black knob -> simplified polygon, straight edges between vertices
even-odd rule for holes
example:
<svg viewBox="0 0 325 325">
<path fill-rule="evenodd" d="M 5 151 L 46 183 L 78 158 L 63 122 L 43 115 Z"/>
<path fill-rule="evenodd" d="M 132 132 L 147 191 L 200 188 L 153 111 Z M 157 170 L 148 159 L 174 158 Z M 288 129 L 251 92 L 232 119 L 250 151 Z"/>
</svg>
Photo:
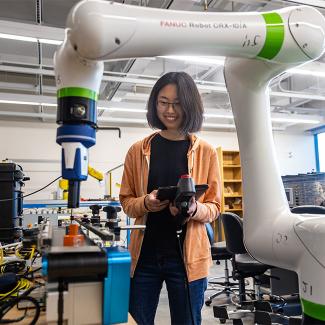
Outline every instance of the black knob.
<svg viewBox="0 0 325 325">
<path fill-rule="evenodd" d="M 105 227 L 108 227 L 109 229 L 113 229 L 117 227 L 118 227 L 118 223 L 120 220 L 117 216 L 117 212 L 121 212 L 121 208 L 119 207 L 109 206 L 105 206 L 103 209 L 104 212 L 106 212 L 108 221 L 106 222 Z M 118 236 L 119 238 L 119 234 L 115 234 L 117 239 Z M 119 240 L 118 238 L 117 240 Z"/>
<path fill-rule="evenodd" d="M 98 215 L 102 207 L 101 205 L 92 205 L 89 207 L 91 210 L 93 215 Z"/>
<path fill-rule="evenodd" d="M 42 215 L 38 215 L 38 224 L 40 224 L 44 221 L 44 217 Z"/>
<path fill-rule="evenodd" d="M 86 223 L 90 223 L 90 219 L 89 219 L 87 214 L 84 214 L 81 220 L 82 222 Z"/>
<path fill-rule="evenodd" d="M 107 215 L 107 219 L 116 219 L 117 217 L 117 212 L 120 212 L 121 210 L 121 208 L 119 207 L 109 206 L 105 206 L 103 209 L 104 213 L 105 211 Z"/>
</svg>

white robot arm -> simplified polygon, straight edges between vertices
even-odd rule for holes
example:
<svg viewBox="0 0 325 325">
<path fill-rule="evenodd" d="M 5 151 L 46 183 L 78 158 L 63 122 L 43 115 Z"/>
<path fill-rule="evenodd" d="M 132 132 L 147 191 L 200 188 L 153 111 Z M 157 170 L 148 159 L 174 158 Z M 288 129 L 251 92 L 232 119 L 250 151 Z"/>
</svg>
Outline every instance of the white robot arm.
<svg viewBox="0 0 325 325">
<path fill-rule="evenodd" d="M 103 60 L 168 55 L 222 55 L 228 57 L 225 64 L 225 77 L 235 119 L 243 168 L 244 202 L 245 206 L 244 227 L 245 240 L 248 251 L 261 262 L 294 270 L 299 274 L 300 292 L 305 315 L 320 322 L 325 320 L 325 255 L 322 248 L 325 240 L 325 220 L 316 216 L 294 215 L 290 213 L 276 161 L 271 127 L 268 85 L 271 79 L 290 68 L 318 58 L 324 52 L 325 30 L 325 18 L 316 10 L 307 6 L 286 8 L 272 12 L 258 13 L 209 13 L 183 12 L 129 6 L 100 0 L 86 0 L 77 4 L 69 15 L 65 41 L 55 56 L 55 67 L 58 92 L 58 123 L 62 124 L 58 129 L 57 142 L 63 146 L 63 177 L 69 180 L 73 192 L 69 193 L 69 206 L 78 206 L 79 196 L 79 183 L 87 177 L 87 148 L 95 143 L 96 101 L 102 75 Z"/>
</svg>

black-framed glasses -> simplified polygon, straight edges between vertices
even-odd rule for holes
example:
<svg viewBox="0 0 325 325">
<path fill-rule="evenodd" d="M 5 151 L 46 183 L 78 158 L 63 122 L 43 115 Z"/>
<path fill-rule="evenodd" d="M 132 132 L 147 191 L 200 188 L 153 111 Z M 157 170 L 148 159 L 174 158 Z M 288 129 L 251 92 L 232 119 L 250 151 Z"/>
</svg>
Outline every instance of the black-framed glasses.
<svg viewBox="0 0 325 325">
<path fill-rule="evenodd" d="M 173 108 L 175 110 L 179 110 L 181 109 L 181 105 L 180 102 L 169 102 L 165 100 L 158 100 L 157 102 L 157 106 L 162 109 L 168 109 L 171 104 Z"/>
</svg>

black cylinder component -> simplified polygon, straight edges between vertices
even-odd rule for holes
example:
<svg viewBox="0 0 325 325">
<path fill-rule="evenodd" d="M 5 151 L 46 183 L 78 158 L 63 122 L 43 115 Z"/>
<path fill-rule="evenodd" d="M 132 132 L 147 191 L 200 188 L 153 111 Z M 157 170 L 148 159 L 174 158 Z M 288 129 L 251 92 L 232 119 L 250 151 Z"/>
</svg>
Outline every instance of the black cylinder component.
<svg viewBox="0 0 325 325">
<path fill-rule="evenodd" d="M 101 205 L 92 205 L 88 208 L 90 208 L 92 212 L 92 216 L 90 220 L 91 223 L 95 226 L 100 226 L 100 218 L 99 214 L 102 207 Z"/>
<path fill-rule="evenodd" d="M 104 212 L 106 212 L 108 221 L 106 222 L 105 226 L 109 228 L 109 229 L 113 229 L 118 226 L 119 218 L 118 220 L 117 212 L 121 212 L 121 208 L 119 207 L 109 206 L 105 206 L 103 209 Z"/>
<path fill-rule="evenodd" d="M 69 180 L 68 200 L 68 208 L 77 208 L 79 207 L 80 195 L 80 181 L 76 180 Z"/>
<path fill-rule="evenodd" d="M 58 105 L 59 109 L 57 111 L 57 124 L 62 124 L 86 123 L 95 126 L 97 118 L 96 113 L 96 102 L 95 100 L 83 97 L 76 97 L 62 97 L 58 99 Z"/>
<path fill-rule="evenodd" d="M 0 163 L 0 242 L 9 243 L 13 242 L 21 237 L 22 233 L 21 229 L 22 223 L 23 201 L 21 187 L 24 186 L 24 174 L 21 166 L 14 163 L 8 163 Z"/>
<path fill-rule="evenodd" d="M 99 281 L 106 277 L 108 268 L 107 263 L 107 257 L 104 251 L 90 252 L 66 252 L 50 252 L 48 255 L 48 278 L 49 282 L 58 281 L 63 280 L 67 282 L 86 281 Z"/>
<path fill-rule="evenodd" d="M 91 216 L 90 222 L 92 225 L 100 227 L 101 226 L 100 221 L 100 216 L 93 216 L 92 218 Z"/>
<path fill-rule="evenodd" d="M 83 223 L 88 223 L 86 224 L 90 223 L 90 219 L 89 219 L 87 214 L 83 215 L 83 216 L 81 220 Z"/>
<path fill-rule="evenodd" d="M 122 211 L 120 207 L 109 206 L 105 206 L 103 209 L 104 212 L 106 212 L 108 221 L 105 223 L 105 227 L 107 227 L 112 230 L 113 230 L 115 236 L 115 240 L 118 241 L 120 240 L 120 227 L 118 227 L 118 223 L 120 220 L 117 215 L 117 211 L 118 212 Z"/>
</svg>

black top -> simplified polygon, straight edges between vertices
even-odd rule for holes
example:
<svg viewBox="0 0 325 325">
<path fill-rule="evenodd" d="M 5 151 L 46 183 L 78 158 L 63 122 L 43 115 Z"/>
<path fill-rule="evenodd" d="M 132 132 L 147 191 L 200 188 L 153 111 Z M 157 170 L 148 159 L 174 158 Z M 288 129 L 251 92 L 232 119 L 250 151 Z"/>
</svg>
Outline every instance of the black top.
<svg viewBox="0 0 325 325">
<path fill-rule="evenodd" d="M 151 151 L 149 172 L 147 193 L 164 186 L 173 186 L 177 185 L 180 176 L 184 174 L 188 174 L 188 162 L 187 155 L 190 143 L 189 139 L 177 141 L 169 140 L 158 134 L 151 140 Z M 163 210 L 158 212 L 149 212 L 146 227 L 141 253 L 141 257 L 149 257 L 156 254 L 168 256 L 174 256 L 178 255 L 178 246 L 176 234 L 176 227 L 173 216 L 170 214 L 169 206 Z M 181 239 L 181 244 L 183 243 L 186 229 L 186 223 L 183 229 Z"/>
</svg>

